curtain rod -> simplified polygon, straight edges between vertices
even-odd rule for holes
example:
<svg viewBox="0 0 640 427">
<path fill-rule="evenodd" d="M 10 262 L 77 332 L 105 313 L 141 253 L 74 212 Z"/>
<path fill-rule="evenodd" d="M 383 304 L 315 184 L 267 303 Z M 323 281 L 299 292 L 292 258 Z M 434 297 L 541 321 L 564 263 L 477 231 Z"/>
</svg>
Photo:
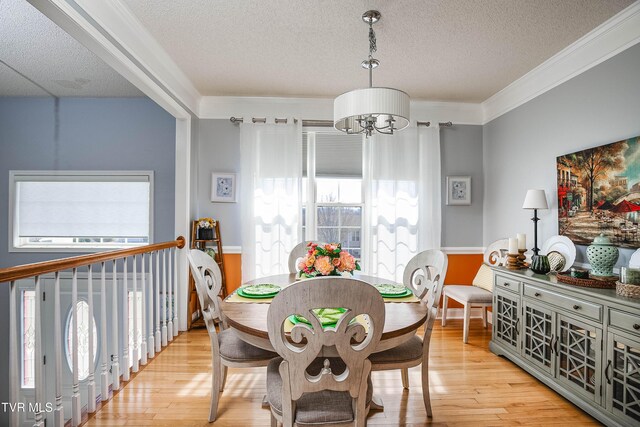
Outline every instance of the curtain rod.
<svg viewBox="0 0 640 427">
<path fill-rule="evenodd" d="M 302 120 L 302 127 L 333 127 L 334 123 L 330 120 Z M 243 117 L 231 117 L 230 121 L 235 124 L 243 123 L 244 121 Z M 417 121 L 417 126 L 421 126 L 430 127 L 432 122 L 428 121 Z M 266 123 L 266 118 L 257 118 L 255 117 L 251 119 L 253 123 Z M 439 127 L 452 127 L 453 123 L 450 121 L 446 122 L 439 122 Z M 275 123 L 277 124 L 282 123 L 287 124 L 287 118 L 281 119 L 275 118 Z M 297 119 L 294 119 L 294 122 L 297 123 Z"/>
</svg>

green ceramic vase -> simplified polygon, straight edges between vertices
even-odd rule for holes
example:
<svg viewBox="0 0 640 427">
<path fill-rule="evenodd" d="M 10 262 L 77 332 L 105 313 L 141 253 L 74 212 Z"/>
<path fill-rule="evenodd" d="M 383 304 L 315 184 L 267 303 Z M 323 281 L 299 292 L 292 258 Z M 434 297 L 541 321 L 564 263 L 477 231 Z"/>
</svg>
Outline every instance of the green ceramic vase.
<svg viewBox="0 0 640 427">
<path fill-rule="evenodd" d="M 604 236 L 604 234 L 600 234 L 600 236 L 596 237 L 588 248 L 586 252 L 588 260 L 592 268 L 590 272 L 591 276 L 613 276 L 613 268 L 617 261 L 619 256 L 618 248 L 612 244 L 608 237 Z"/>
<path fill-rule="evenodd" d="M 546 274 L 550 272 L 550 265 L 548 257 L 545 255 L 533 255 L 532 260 L 530 265 L 530 269 L 535 273 L 540 274 Z"/>
</svg>

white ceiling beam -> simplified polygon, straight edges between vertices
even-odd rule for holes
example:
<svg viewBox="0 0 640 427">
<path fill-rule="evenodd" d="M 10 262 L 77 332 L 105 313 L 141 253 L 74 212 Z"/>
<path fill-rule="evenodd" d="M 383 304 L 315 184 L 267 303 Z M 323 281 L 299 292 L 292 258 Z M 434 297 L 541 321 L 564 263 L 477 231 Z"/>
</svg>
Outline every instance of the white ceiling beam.
<svg viewBox="0 0 640 427">
<path fill-rule="evenodd" d="M 543 63 L 483 102 L 483 123 L 486 123 L 539 96 L 570 79 L 586 71 L 632 46 L 640 41 L 640 0 L 628 7 Z"/>
<path fill-rule="evenodd" d="M 176 118 L 181 119 L 197 114 L 200 95 L 183 73 L 160 47 L 139 22 L 118 0 L 101 1 L 73 0 L 27 0 L 35 7 L 65 31 L 85 46 L 162 107 Z"/>
</svg>

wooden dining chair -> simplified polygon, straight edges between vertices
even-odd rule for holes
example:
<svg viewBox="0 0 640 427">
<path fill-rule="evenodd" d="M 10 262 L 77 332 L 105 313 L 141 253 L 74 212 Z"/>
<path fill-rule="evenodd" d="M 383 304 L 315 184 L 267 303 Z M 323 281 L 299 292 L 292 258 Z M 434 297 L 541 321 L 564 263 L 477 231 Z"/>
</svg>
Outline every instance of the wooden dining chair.
<svg viewBox="0 0 640 427">
<path fill-rule="evenodd" d="M 270 342 L 281 357 L 272 360 L 267 369 L 267 397 L 271 410 L 271 426 L 276 426 L 279 421 L 286 427 L 305 425 L 345 425 L 364 426 L 372 397 L 372 386 L 370 378 L 371 364 L 368 357 L 378 344 L 384 327 L 385 315 L 384 301 L 376 289 L 367 283 L 356 279 L 337 277 L 326 277 L 305 280 L 283 289 L 273 300 L 269 307 L 267 325 Z M 320 321 L 311 310 L 321 308 L 343 308 L 347 310 L 334 326 L 321 326 Z M 290 315 L 301 315 L 311 323 L 297 323 L 287 333 Z M 366 315 L 366 322 L 350 322 L 360 315 Z M 325 357 L 324 351 L 335 348 L 335 354 Z"/>
<path fill-rule="evenodd" d="M 288 258 L 288 264 L 289 272 L 293 274 L 297 273 L 298 271 L 297 265 L 300 258 L 302 258 L 307 254 L 308 250 L 308 245 L 312 241 L 304 241 L 297 244 L 291 251 Z M 325 243 L 319 243 L 319 245 L 323 245 Z"/>
<path fill-rule="evenodd" d="M 433 416 L 430 401 L 428 368 L 429 356 L 429 345 L 434 323 L 436 318 L 448 264 L 448 258 L 444 252 L 437 250 L 426 250 L 414 256 L 405 267 L 403 278 L 403 283 L 415 293 L 428 308 L 428 315 L 424 327 L 424 335 L 422 339 L 415 335 L 407 341 L 389 350 L 372 354 L 370 358 L 373 371 L 400 369 L 403 387 L 409 389 L 408 368 L 422 364 L 422 378 L 423 398 L 428 417 Z"/>
<path fill-rule="evenodd" d="M 483 326 L 487 328 L 487 309 L 492 306 L 493 294 L 493 273 L 489 266 L 502 266 L 506 265 L 508 243 L 508 239 L 499 239 L 488 246 L 483 257 L 483 262 L 472 282 L 471 286 L 454 284 L 445 286 L 443 292 L 442 327 L 446 326 L 448 304 L 448 300 L 452 299 L 462 304 L 464 308 L 463 315 L 463 343 L 468 343 L 470 316 L 470 311 L 472 307 L 480 307 L 482 311 Z"/>
<path fill-rule="evenodd" d="M 277 354 L 251 345 L 242 340 L 233 329 L 227 328 L 220 307 L 221 273 L 217 264 L 211 256 L 197 249 L 192 249 L 187 254 L 192 274 L 194 278 L 204 321 L 210 338 L 212 362 L 212 383 L 209 422 L 215 422 L 220 393 L 224 390 L 228 367 L 240 368 L 266 366 Z M 220 332 L 216 331 L 215 321 L 219 321 Z"/>
</svg>

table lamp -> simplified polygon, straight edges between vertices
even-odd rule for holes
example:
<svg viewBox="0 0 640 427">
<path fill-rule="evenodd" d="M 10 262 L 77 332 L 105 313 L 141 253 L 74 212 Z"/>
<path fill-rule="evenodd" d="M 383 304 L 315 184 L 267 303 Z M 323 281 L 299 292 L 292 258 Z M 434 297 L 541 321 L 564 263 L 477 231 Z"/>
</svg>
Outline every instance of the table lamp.
<svg viewBox="0 0 640 427">
<path fill-rule="evenodd" d="M 527 191 L 524 202 L 522 208 L 525 209 L 534 209 L 534 215 L 532 219 L 534 223 L 534 246 L 532 250 L 536 256 L 538 254 L 540 249 L 537 246 L 537 223 L 539 219 L 537 215 L 537 209 L 548 209 L 548 206 L 545 191 L 541 189 L 531 189 Z"/>
</svg>

